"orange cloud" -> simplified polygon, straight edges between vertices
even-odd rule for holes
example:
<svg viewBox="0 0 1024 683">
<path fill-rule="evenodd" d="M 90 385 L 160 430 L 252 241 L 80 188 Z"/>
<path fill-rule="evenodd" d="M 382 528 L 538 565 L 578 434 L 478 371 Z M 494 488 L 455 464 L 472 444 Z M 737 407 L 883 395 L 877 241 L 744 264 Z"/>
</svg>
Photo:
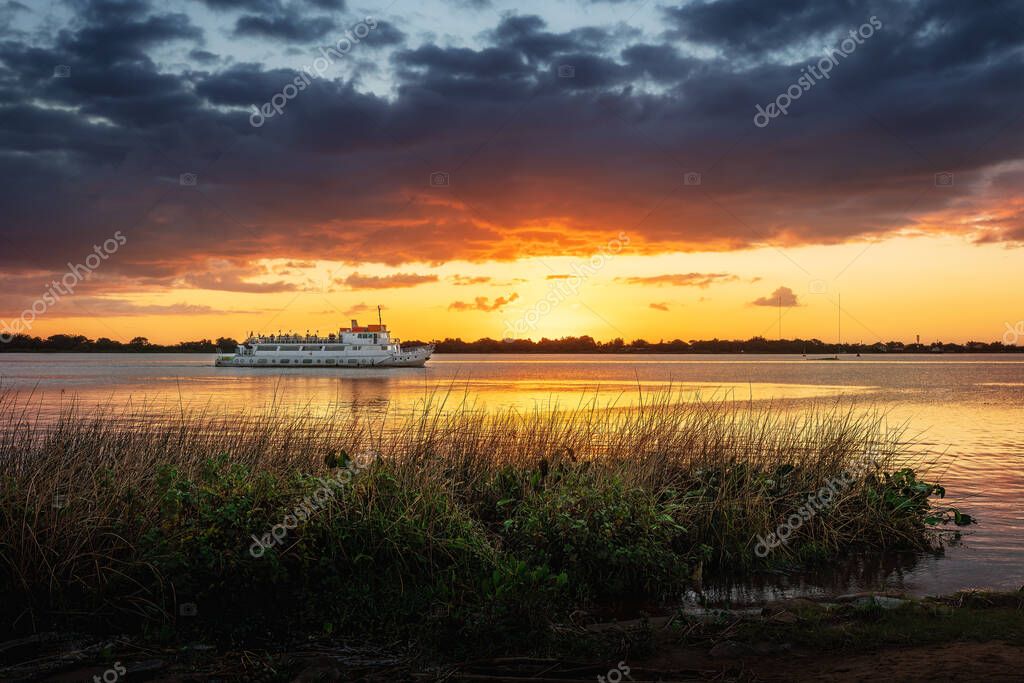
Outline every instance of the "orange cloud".
<svg viewBox="0 0 1024 683">
<path fill-rule="evenodd" d="M 478 310 L 488 312 L 495 311 L 513 302 L 519 298 L 518 293 L 512 293 L 507 299 L 504 297 L 498 297 L 490 304 L 488 297 L 476 297 L 474 301 L 470 303 L 459 301 L 454 302 L 448 306 L 449 310 L 460 311 Z"/>
<path fill-rule="evenodd" d="M 86 316 L 125 317 L 184 315 L 190 316 L 205 315 L 256 314 L 260 311 L 238 309 L 236 310 L 214 308 L 208 305 L 179 302 L 171 304 L 162 304 L 142 303 L 129 300 L 101 297 L 71 297 L 66 300 L 66 307 L 62 312 L 64 317 Z"/>
<path fill-rule="evenodd" d="M 666 274 L 654 276 L 634 276 L 615 279 L 619 281 L 634 285 L 679 286 L 693 286 L 701 288 L 706 288 L 713 284 L 735 281 L 739 279 L 736 275 L 721 273 L 687 273 L 683 274 Z"/>
<path fill-rule="evenodd" d="M 449 278 L 452 283 L 457 286 L 465 286 L 481 284 L 485 284 L 491 281 L 493 279 L 488 276 L 466 276 L 455 274 Z"/>
<path fill-rule="evenodd" d="M 426 283 L 437 282 L 439 278 L 435 275 L 422 275 L 411 273 L 398 273 L 386 276 L 367 276 L 354 272 L 346 278 L 335 280 L 338 284 L 343 284 L 352 289 L 381 289 L 410 287 Z"/>
<path fill-rule="evenodd" d="M 797 296 L 789 287 L 782 286 L 775 290 L 770 296 L 758 298 L 751 302 L 752 305 L 759 306 L 773 306 L 790 307 L 799 306 Z"/>
<path fill-rule="evenodd" d="M 283 281 L 267 282 L 252 282 L 248 278 L 265 274 L 267 269 L 259 266 L 253 267 L 237 266 L 227 261 L 216 259 L 210 259 L 207 264 L 208 271 L 202 272 L 190 272 L 182 276 L 176 284 L 198 289 L 247 293 L 270 293 L 294 291 L 298 289 L 297 285 Z"/>
</svg>

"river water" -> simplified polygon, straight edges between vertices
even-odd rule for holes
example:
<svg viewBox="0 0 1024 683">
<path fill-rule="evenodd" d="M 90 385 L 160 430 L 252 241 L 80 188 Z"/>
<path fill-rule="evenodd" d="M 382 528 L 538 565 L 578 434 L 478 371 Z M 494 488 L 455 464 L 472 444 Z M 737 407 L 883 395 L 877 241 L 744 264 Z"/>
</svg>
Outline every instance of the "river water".
<svg viewBox="0 0 1024 683">
<path fill-rule="evenodd" d="M 434 391 L 451 389 L 455 400 L 467 399 L 482 409 L 576 404 L 585 396 L 625 406 L 642 390 L 666 388 L 744 401 L 774 401 L 790 409 L 806 402 L 839 396 L 888 411 L 893 421 L 906 421 L 917 438 L 917 447 L 943 456 L 948 466 L 941 480 L 960 508 L 978 518 L 960 545 L 948 548 L 942 557 L 924 556 L 869 558 L 812 575 L 773 577 L 763 584 L 776 593 L 797 594 L 886 587 L 917 595 L 946 593 L 963 588 L 1017 589 L 1024 585 L 1024 355 L 877 355 L 827 360 L 780 355 L 437 355 L 423 369 L 258 369 L 214 368 L 212 354 L 24 354 L 0 353 L 0 388 L 32 396 L 43 417 L 73 397 L 85 407 L 101 403 L 115 408 L 129 403 L 157 412 L 203 407 L 219 413 L 263 410 L 272 404 L 300 409 L 400 410 Z"/>
</svg>

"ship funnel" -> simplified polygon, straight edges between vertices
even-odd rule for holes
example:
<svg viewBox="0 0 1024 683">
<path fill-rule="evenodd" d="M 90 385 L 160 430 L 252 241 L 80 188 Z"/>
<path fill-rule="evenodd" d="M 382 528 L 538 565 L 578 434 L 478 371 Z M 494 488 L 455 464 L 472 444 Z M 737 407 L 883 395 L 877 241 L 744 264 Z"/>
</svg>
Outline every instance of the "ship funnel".
<svg viewBox="0 0 1024 683">
<path fill-rule="evenodd" d="M 351 327 L 354 328 L 358 327 L 358 324 L 356 319 L 352 319 L 351 322 Z"/>
</svg>

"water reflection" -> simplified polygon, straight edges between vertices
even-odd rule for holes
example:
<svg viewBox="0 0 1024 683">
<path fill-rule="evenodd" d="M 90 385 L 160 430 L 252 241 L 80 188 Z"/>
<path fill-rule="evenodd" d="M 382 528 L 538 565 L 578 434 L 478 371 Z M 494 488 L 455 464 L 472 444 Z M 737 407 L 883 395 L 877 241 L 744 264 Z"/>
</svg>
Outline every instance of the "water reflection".
<svg viewBox="0 0 1024 683">
<path fill-rule="evenodd" d="M 942 549 L 934 553 L 913 552 L 863 553 L 809 570 L 789 572 L 761 573 L 741 580 L 719 579 L 701 586 L 701 591 L 687 594 L 687 602 L 716 605 L 732 605 L 755 604 L 771 600 L 799 597 L 827 597 L 867 591 L 882 592 L 919 593 L 916 578 L 921 572 L 922 566 L 940 562 L 945 554 Z"/>
</svg>

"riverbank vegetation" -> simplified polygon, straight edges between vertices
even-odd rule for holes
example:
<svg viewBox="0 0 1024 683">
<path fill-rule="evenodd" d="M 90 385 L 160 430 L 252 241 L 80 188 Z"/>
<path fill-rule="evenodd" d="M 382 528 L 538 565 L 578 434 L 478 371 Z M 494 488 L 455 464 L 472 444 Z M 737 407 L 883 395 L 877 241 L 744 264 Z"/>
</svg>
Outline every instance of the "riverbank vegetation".
<svg viewBox="0 0 1024 683">
<path fill-rule="evenodd" d="M 908 444 L 905 431 L 887 424 L 884 415 L 859 412 L 845 403 L 820 404 L 798 412 L 665 394 L 647 395 L 627 409 L 602 409 L 591 403 L 567 410 L 480 412 L 441 394 L 427 397 L 413 412 L 395 415 L 344 412 L 223 416 L 199 411 L 156 420 L 125 411 L 86 415 L 71 404 L 52 422 L 30 421 L 31 407 L 11 393 L 0 398 L 0 583 L 11 636 L 51 629 L 143 633 L 156 638 L 208 637 L 228 642 L 263 640 L 290 631 L 408 639 L 431 651 L 479 653 L 541 648 L 552 638 L 551 624 L 580 609 L 676 602 L 683 592 L 721 577 L 806 566 L 864 550 L 933 550 L 941 543 L 946 521 L 970 522 L 964 514 L 943 505 L 944 489 L 931 479 L 935 464 Z M 758 541 L 788 521 L 792 531 L 768 553 L 756 552 Z M 792 519 L 815 493 L 821 496 L 810 514 Z"/>
</svg>

